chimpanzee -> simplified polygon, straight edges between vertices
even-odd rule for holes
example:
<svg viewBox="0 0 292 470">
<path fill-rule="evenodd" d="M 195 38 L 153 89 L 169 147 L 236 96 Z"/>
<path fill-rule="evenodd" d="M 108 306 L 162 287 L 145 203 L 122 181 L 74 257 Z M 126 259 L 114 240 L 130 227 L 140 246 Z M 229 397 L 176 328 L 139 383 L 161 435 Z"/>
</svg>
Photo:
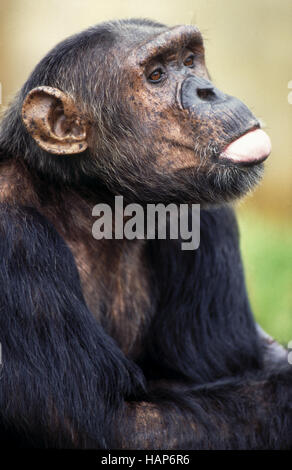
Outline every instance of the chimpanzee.
<svg viewBox="0 0 292 470">
<path fill-rule="evenodd" d="M 256 326 L 248 301 L 238 244 L 237 226 L 231 205 L 235 199 L 247 193 L 261 177 L 264 161 L 270 153 L 270 142 L 254 116 L 242 102 L 218 90 L 211 82 L 205 63 L 202 36 L 196 26 L 170 27 L 145 19 L 127 19 L 97 25 L 60 43 L 40 61 L 4 115 L 0 130 L 0 277 L 1 293 L 0 338 L 2 349 L 2 362 L 0 386 L 0 437 L 2 445 L 18 447 L 133 449 L 284 449 L 292 447 L 292 370 L 285 351 L 267 339 Z M 98 203 L 114 204 L 115 196 L 123 196 L 126 203 L 201 204 L 201 240 L 198 250 L 181 250 L 180 239 L 95 239 L 92 234 L 92 209 Z"/>
</svg>

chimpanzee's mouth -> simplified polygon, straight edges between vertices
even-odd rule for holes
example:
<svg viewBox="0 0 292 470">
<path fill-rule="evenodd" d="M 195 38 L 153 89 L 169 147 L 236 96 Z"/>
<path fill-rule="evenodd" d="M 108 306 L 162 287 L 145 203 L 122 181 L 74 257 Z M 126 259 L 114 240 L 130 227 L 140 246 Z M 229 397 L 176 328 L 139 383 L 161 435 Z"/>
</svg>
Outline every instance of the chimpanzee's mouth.
<svg viewBox="0 0 292 470">
<path fill-rule="evenodd" d="M 250 130 L 226 146 L 219 156 L 219 160 L 247 166 L 259 164 L 266 160 L 270 154 L 271 150 L 271 142 L 269 136 L 261 129 L 257 127 Z"/>
</svg>

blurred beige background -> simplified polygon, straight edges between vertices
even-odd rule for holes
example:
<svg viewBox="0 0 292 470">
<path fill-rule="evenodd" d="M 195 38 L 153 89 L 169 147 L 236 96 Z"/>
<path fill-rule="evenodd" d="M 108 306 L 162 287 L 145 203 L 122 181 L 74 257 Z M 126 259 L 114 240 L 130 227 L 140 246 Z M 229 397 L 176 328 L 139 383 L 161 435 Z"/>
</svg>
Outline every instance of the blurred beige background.
<svg viewBox="0 0 292 470">
<path fill-rule="evenodd" d="M 270 323 L 270 332 L 286 339 L 292 338 L 292 298 L 291 279 L 292 249 L 285 248 L 285 243 L 291 247 L 292 218 L 292 105 L 288 101 L 288 95 L 292 90 L 287 87 L 292 78 L 292 0 L 151 0 L 145 1 L 135 0 L 0 0 L 0 81 L 2 85 L 2 101 L 5 106 L 42 56 L 60 40 L 91 25 L 104 20 L 131 16 L 148 17 L 169 24 L 196 23 L 204 34 L 207 51 L 207 63 L 213 80 L 219 88 L 242 99 L 266 124 L 266 129 L 272 139 L 273 151 L 267 163 L 264 181 L 252 197 L 247 198 L 238 211 L 243 213 L 243 246 L 251 265 L 262 266 L 271 275 L 268 279 L 264 277 L 262 290 L 257 289 L 252 270 L 248 272 L 248 281 L 257 308 L 264 313 L 270 304 L 269 295 L 277 287 L 272 299 L 278 294 L 279 300 L 274 307 L 283 323 L 278 333 L 277 324 Z M 263 263 L 272 249 L 275 259 L 271 265 Z M 260 304 L 252 290 L 259 292 L 259 298 L 265 297 L 265 306 Z M 245 218 L 245 212 L 252 213 L 252 217 Z M 270 221 L 276 229 L 269 231 Z M 291 334 L 284 335 L 289 325 Z M 274 239 L 271 245 L 269 233 Z M 284 306 L 278 306 L 285 298 Z M 272 320 L 274 310 L 269 313 Z M 253 231 L 256 223 L 261 224 Z M 260 253 L 263 258 L 256 258 Z M 281 274 L 287 272 L 283 279 Z"/>
</svg>

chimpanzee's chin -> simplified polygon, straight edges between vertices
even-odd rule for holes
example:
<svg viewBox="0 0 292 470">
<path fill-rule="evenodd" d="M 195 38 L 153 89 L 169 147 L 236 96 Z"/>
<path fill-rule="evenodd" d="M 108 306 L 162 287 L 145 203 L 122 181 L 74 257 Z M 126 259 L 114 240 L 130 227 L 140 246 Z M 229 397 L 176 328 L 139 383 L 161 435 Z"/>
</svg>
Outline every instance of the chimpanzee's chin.
<svg viewBox="0 0 292 470">
<path fill-rule="evenodd" d="M 215 191 L 224 198 L 227 202 L 230 201 L 235 200 L 244 196 L 255 188 L 262 178 L 264 171 L 264 167 L 263 163 L 256 163 L 258 164 L 248 165 L 231 164 L 225 167 L 221 167 L 220 171 L 214 176 L 213 182 Z"/>
</svg>

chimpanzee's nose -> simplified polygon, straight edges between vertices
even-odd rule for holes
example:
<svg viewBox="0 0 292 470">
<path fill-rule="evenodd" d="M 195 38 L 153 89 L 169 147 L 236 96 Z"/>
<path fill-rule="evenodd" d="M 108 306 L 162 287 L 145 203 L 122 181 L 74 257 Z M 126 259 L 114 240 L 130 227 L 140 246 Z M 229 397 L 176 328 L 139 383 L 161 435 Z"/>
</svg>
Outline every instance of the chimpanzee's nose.
<svg viewBox="0 0 292 470">
<path fill-rule="evenodd" d="M 215 104 L 224 100 L 226 95 L 218 89 L 209 81 L 203 78 L 198 77 L 194 76 L 189 76 L 183 81 L 181 88 L 181 103 L 183 108 L 187 109 L 198 104 L 211 103 Z"/>
</svg>

